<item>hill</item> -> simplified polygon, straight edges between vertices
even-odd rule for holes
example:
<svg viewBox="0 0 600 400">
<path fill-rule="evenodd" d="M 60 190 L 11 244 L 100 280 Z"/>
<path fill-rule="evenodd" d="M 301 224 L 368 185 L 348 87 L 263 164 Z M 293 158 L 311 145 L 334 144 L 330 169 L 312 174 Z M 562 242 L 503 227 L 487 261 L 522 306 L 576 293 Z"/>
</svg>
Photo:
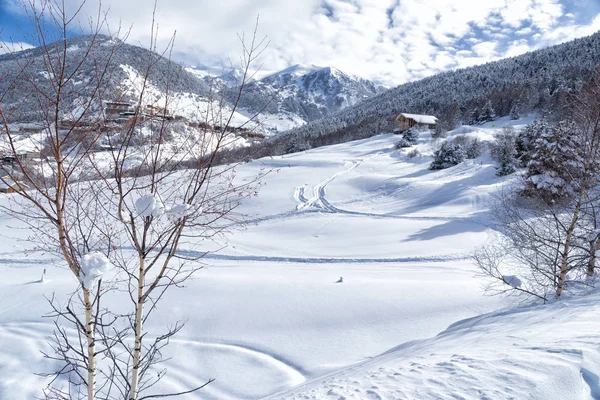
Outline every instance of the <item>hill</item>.
<svg viewBox="0 0 600 400">
<path fill-rule="evenodd" d="M 468 68 L 443 73 L 417 81 L 404 84 L 337 112 L 327 117 L 289 131 L 289 135 L 307 138 L 317 145 L 333 143 L 365 137 L 390 130 L 393 126 L 393 119 L 401 112 L 407 112 L 437 115 L 444 129 L 453 129 L 458 122 L 471 123 L 478 112 L 489 102 L 496 116 L 506 116 L 512 113 L 516 117 L 534 110 L 559 116 L 569 94 L 577 92 L 590 75 L 600 64 L 600 32 L 593 35 L 562 44 L 527 53 L 519 56 Z"/>
</svg>

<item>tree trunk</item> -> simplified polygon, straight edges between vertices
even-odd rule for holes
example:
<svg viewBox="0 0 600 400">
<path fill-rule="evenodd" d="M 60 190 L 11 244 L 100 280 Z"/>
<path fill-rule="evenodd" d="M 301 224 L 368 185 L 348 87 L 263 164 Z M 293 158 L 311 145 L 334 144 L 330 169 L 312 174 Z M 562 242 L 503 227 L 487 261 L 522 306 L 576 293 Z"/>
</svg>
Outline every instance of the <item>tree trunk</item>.
<svg viewBox="0 0 600 400">
<path fill-rule="evenodd" d="M 598 250 L 598 239 L 597 239 L 590 242 L 590 258 L 588 262 L 587 273 L 588 278 L 593 276 L 595 271 L 596 261 L 597 258 L 596 253 Z"/>
<path fill-rule="evenodd" d="M 577 224 L 586 191 L 585 190 L 586 180 L 584 179 L 580 189 L 577 202 L 573 213 L 571 222 L 567 230 L 563 250 L 561 257 L 559 280 L 557 286 L 555 295 L 556 299 L 561 297 L 563 291 L 566 278 L 568 257 L 570 251 L 571 243 Z"/>
<path fill-rule="evenodd" d="M 139 372 L 142 348 L 143 315 L 144 296 L 145 268 L 145 261 L 142 255 L 139 259 L 138 294 L 138 298 L 136 306 L 135 322 L 134 326 L 135 336 L 135 340 L 132 369 L 131 384 L 129 396 L 129 400 L 135 400 L 137 399 L 139 383 Z"/>
<path fill-rule="evenodd" d="M 88 359 L 87 368 L 88 372 L 87 387 L 87 400 L 95 400 L 96 372 L 95 342 L 95 330 L 93 312 L 90 291 L 86 288 L 83 289 L 84 295 L 86 326 L 86 336 L 88 348 Z"/>
</svg>

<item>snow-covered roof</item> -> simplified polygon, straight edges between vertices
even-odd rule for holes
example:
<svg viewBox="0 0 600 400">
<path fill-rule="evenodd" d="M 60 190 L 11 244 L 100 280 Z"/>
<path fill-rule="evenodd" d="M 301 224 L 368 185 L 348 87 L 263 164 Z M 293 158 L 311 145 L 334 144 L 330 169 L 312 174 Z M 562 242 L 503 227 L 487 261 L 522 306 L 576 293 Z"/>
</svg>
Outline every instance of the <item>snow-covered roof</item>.
<svg viewBox="0 0 600 400">
<path fill-rule="evenodd" d="M 437 117 L 429 115 L 412 114 L 404 113 L 399 114 L 403 116 L 406 118 L 415 120 L 417 123 L 426 124 L 436 124 L 437 122 Z"/>
<path fill-rule="evenodd" d="M 5 190 L 9 188 L 12 188 L 17 190 L 20 189 L 28 189 L 28 187 L 25 183 L 21 182 L 16 182 L 13 180 L 9 178 L 4 178 L 4 181 L 0 180 L 0 190 Z"/>
</svg>

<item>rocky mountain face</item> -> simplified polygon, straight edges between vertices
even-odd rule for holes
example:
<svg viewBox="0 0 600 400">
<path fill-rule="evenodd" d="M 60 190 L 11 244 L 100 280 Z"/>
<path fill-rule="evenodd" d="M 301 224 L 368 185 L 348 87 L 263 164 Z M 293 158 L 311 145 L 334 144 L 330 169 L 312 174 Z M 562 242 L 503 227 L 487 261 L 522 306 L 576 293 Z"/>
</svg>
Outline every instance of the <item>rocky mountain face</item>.
<svg viewBox="0 0 600 400">
<path fill-rule="evenodd" d="M 304 66 L 296 65 L 252 82 L 245 87 L 245 94 L 240 103 L 240 107 L 252 113 L 262 111 L 271 115 L 275 114 L 290 120 L 295 120 L 297 125 L 323 118 L 346 107 L 354 105 L 386 89 L 365 79 L 349 75 L 335 68 L 330 67 Z M 228 99 L 232 100 L 236 87 L 229 89 Z"/>
</svg>

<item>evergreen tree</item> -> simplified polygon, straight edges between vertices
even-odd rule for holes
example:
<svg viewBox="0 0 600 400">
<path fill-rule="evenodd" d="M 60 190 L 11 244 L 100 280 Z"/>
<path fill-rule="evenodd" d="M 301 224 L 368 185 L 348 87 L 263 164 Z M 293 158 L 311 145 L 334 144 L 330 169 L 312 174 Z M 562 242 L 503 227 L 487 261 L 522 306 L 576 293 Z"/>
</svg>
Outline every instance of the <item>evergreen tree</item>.
<svg viewBox="0 0 600 400">
<path fill-rule="evenodd" d="M 491 103 L 492 102 L 488 100 L 485 105 L 479 116 L 479 118 L 478 123 L 482 124 L 493 120 L 497 117 Z"/>
<path fill-rule="evenodd" d="M 417 143 L 419 136 L 419 132 L 417 128 L 413 127 L 405 131 L 402 136 L 404 140 L 412 145 Z"/>
<path fill-rule="evenodd" d="M 465 160 L 466 156 L 465 152 L 461 145 L 452 141 L 447 140 L 441 144 L 441 148 L 434 152 L 434 159 L 429 168 L 431 170 L 438 170 L 448 168 L 461 163 Z"/>
<path fill-rule="evenodd" d="M 511 174 L 516 171 L 516 136 L 514 130 L 511 128 L 505 128 L 503 131 L 495 135 L 495 140 L 491 145 L 491 155 L 493 159 L 499 163 L 499 167 L 497 173 L 498 176 L 503 176 Z"/>
<path fill-rule="evenodd" d="M 469 125 L 474 125 L 479 124 L 480 120 L 481 113 L 479 108 L 477 107 L 472 110 L 472 111 L 469 118 Z"/>
<path fill-rule="evenodd" d="M 520 117 L 520 103 L 517 99 L 517 101 L 515 101 L 510 110 L 510 111 L 509 115 L 511 120 L 518 120 Z"/>
<path fill-rule="evenodd" d="M 539 130 L 535 133 L 535 139 L 531 144 L 529 151 L 529 159 L 527 166 L 526 179 L 524 193 L 528 195 L 534 195 L 551 200 L 570 196 L 574 189 L 573 183 L 579 178 L 583 155 L 580 149 L 578 131 L 573 123 L 561 122 L 551 128 L 546 124 L 537 124 Z"/>
<path fill-rule="evenodd" d="M 515 140 L 515 149 L 516 153 L 515 155 L 518 167 L 526 168 L 530 158 L 532 145 L 535 140 L 542 132 L 546 132 L 550 127 L 545 120 L 535 120 L 519 132 Z"/>
</svg>

